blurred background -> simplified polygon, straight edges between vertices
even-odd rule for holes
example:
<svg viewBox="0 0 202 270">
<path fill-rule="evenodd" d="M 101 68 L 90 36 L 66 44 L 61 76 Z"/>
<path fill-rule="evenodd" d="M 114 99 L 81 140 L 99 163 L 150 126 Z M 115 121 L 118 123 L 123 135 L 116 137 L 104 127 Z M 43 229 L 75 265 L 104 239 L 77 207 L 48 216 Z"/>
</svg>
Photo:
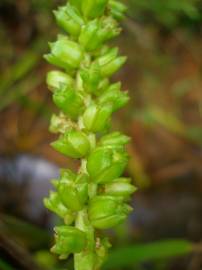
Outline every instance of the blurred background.
<svg viewBox="0 0 202 270">
<path fill-rule="evenodd" d="M 131 158 L 125 175 L 132 177 L 138 190 L 133 197 L 134 212 L 126 222 L 115 230 L 107 232 L 113 245 L 110 255 L 103 269 L 120 270 L 202 270 L 202 264 L 202 90 L 202 0 L 127 0 L 128 14 L 122 23 L 123 29 L 122 36 L 113 42 L 119 46 L 122 53 L 128 56 L 127 64 L 113 79 L 122 81 L 124 89 L 129 89 L 131 100 L 128 106 L 114 116 L 113 130 L 119 129 L 133 138 L 128 148 Z M 48 51 L 47 42 L 55 39 L 58 31 L 52 15 L 52 9 L 65 1 L 49 0 L 0 0 L 0 121 L 1 125 L 0 146 L 0 270 L 55 270 L 72 269 L 72 258 L 67 262 L 60 262 L 48 252 L 52 242 L 52 227 L 60 221 L 44 208 L 42 201 L 51 187 L 49 179 L 57 177 L 59 167 L 77 168 L 77 164 L 55 152 L 48 144 L 55 138 L 48 130 L 51 113 L 57 110 L 51 101 L 51 95 L 45 84 L 46 72 L 52 68 L 43 60 L 42 55 Z"/>
</svg>

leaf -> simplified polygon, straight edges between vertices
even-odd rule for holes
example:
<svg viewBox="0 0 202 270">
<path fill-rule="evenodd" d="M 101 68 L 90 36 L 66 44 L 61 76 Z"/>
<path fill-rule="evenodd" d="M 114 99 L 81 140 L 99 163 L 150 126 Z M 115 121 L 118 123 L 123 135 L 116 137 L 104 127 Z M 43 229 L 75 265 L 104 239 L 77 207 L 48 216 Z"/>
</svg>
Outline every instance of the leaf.
<svg viewBox="0 0 202 270">
<path fill-rule="evenodd" d="M 39 227 L 12 216 L 6 215 L 0 215 L 0 230 L 1 234 L 12 235 L 13 238 L 16 239 L 21 243 L 30 248 L 37 248 L 43 246 L 48 246 L 50 242 L 50 237 L 47 231 L 40 228 Z"/>
<path fill-rule="evenodd" d="M 105 270 L 110 269 L 114 269 L 131 266 L 145 261 L 163 259 L 187 254 L 191 252 L 193 248 L 191 243 L 185 240 L 164 240 L 156 242 L 145 244 L 139 244 L 131 246 L 120 248 L 112 251 L 104 265 L 103 269 Z"/>
<path fill-rule="evenodd" d="M 33 51 L 27 51 L 16 64 L 10 68 L 9 72 L 7 72 L 4 74 L 0 76 L 0 95 L 5 94 L 6 90 L 19 80 L 23 78 L 27 73 L 31 71 L 38 62 L 40 58 L 40 55 Z"/>
<path fill-rule="evenodd" d="M 0 258 L 0 269 L 3 270 L 14 270 L 13 267 L 12 267 L 6 262 Z"/>
</svg>

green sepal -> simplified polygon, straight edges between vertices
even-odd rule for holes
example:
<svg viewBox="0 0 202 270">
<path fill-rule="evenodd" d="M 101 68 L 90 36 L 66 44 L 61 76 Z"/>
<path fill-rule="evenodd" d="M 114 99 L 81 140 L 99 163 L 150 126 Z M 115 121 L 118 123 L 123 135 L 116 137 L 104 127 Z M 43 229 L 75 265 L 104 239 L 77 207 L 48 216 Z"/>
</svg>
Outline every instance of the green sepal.
<svg viewBox="0 0 202 270">
<path fill-rule="evenodd" d="M 64 88 L 56 89 L 56 90 L 53 95 L 53 100 L 57 107 L 60 109 L 71 118 L 75 120 L 77 119 L 77 117 L 83 113 L 85 106 L 84 108 L 84 103 L 82 95 L 72 87 L 62 87 Z"/>
<path fill-rule="evenodd" d="M 88 179 L 87 175 L 82 174 L 77 176 L 76 179 L 71 177 L 71 175 L 63 175 L 57 187 L 58 193 L 60 197 L 63 204 L 67 207 L 73 211 L 77 211 L 82 210 L 82 209 L 88 198 Z"/>
<path fill-rule="evenodd" d="M 129 213 L 131 212 L 132 208 L 126 204 L 118 197 L 111 196 L 107 195 L 103 195 L 101 196 L 97 196 L 92 199 L 89 204 L 89 217 L 90 221 L 95 228 L 102 229 L 108 229 L 113 227 L 119 224 L 124 221 Z"/>
<path fill-rule="evenodd" d="M 66 208 L 64 204 L 62 203 L 60 198 L 58 194 L 59 193 L 54 192 L 50 192 L 50 193 L 49 197 L 44 199 L 44 204 L 46 208 L 55 213 L 61 218 L 62 218 L 66 221 L 64 222 L 69 225 L 74 221 L 75 217 L 72 211 Z"/>
<path fill-rule="evenodd" d="M 62 37 L 63 38 L 59 38 L 56 42 L 52 43 L 49 44 L 51 49 L 51 53 L 43 57 L 50 63 L 59 67 L 67 69 L 73 69 L 78 68 L 83 58 L 84 54 L 83 50 L 80 45 L 73 41 L 71 41 L 66 38 Z"/>
<path fill-rule="evenodd" d="M 82 29 L 79 39 L 80 44 L 88 51 L 93 51 L 101 47 L 105 41 L 106 41 L 116 36 L 120 33 L 120 27 L 119 29 L 116 22 L 113 18 L 109 17 L 104 17 L 100 20 L 96 19 L 87 23 Z"/>
<path fill-rule="evenodd" d="M 84 23 L 83 19 L 82 18 L 76 8 L 72 6 L 72 5 L 68 3 L 66 6 L 60 7 L 59 6 L 58 10 L 54 11 L 54 15 L 55 15 L 58 26 L 59 26 L 68 33 L 74 36 L 78 36 L 80 32 L 81 28 Z"/>
<path fill-rule="evenodd" d="M 85 133 L 84 133 L 80 131 L 72 130 L 68 132 L 67 132 L 63 135 L 57 140 L 51 144 L 54 149 L 67 156 L 73 158 L 81 158 L 85 156 L 89 153 L 90 149 L 90 145 L 89 140 Z"/>
<path fill-rule="evenodd" d="M 121 2 L 114 0 L 109 0 L 109 7 L 111 15 L 117 20 L 122 20 L 124 17 L 125 13 L 127 10 L 126 4 L 125 6 L 122 2 Z"/>
<path fill-rule="evenodd" d="M 108 0 L 82 0 L 82 11 L 85 17 L 91 19 L 101 16 L 104 13 Z"/>
<path fill-rule="evenodd" d="M 101 106 L 94 104 L 93 104 L 89 106 L 84 113 L 82 119 L 83 119 L 83 123 L 86 129 L 92 132 L 100 132 L 104 130 L 109 123 L 111 114 L 112 114 L 112 107 L 110 104 L 106 104 Z"/>
<path fill-rule="evenodd" d="M 111 182 L 104 185 L 104 190 L 106 194 L 113 196 L 122 197 L 125 199 L 126 199 L 133 193 L 138 189 L 133 185 L 131 183 L 131 179 L 129 178 L 120 178 L 116 179 Z"/>
<path fill-rule="evenodd" d="M 109 84 L 109 80 L 107 79 L 103 79 L 101 75 L 100 70 L 98 63 L 92 63 L 92 65 L 90 67 L 81 69 L 80 74 L 83 84 L 84 90 L 88 93 L 96 95 L 96 96 L 101 94 L 108 86 Z"/>
<path fill-rule="evenodd" d="M 118 25 L 117 21 L 112 18 L 113 17 L 108 16 L 107 17 L 103 17 L 100 22 L 100 32 L 99 30 L 98 35 L 102 43 L 107 41 L 119 35 L 121 31 L 121 29 Z"/>
<path fill-rule="evenodd" d="M 88 22 L 82 29 L 81 33 L 79 37 L 79 41 L 82 46 L 88 51 L 92 51 L 99 47 L 100 45 L 100 41 L 97 36 L 97 32 L 99 31 L 99 22 L 96 18 L 95 20 Z"/>
<path fill-rule="evenodd" d="M 52 247 L 51 251 L 56 254 L 60 255 L 62 259 L 66 258 L 70 253 L 78 253 L 82 251 L 85 247 L 86 243 L 86 236 L 84 232 L 74 227 L 68 226 L 57 226 L 59 227 L 55 227 L 55 238 L 56 244 Z"/>
<path fill-rule="evenodd" d="M 100 81 L 102 78 L 100 72 L 99 65 L 95 63 L 93 63 L 90 67 L 86 68 L 82 68 L 80 72 L 81 80 L 82 78 L 84 88 L 86 92 L 91 93 L 96 92 L 99 85 Z"/>
<path fill-rule="evenodd" d="M 108 49 L 105 53 L 105 54 L 98 58 L 96 61 L 99 64 L 100 70 L 102 77 L 108 77 L 112 75 L 117 71 L 118 71 L 121 66 L 125 63 L 126 59 L 126 57 L 124 56 L 118 56 L 118 49 L 116 48 L 111 48 L 113 49 Z"/>
<path fill-rule="evenodd" d="M 87 163 L 87 169 L 90 176 L 96 183 L 106 183 L 111 181 L 121 176 L 124 171 L 128 161 L 128 157 L 126 153 L 122 149 L 119 151 L 106 147 L 98 147 L 92 152 L 88 158 Z"/>
<path fill-rule="evenodd" d="M 101 73 L 103 77 L 107 77 L 111 76 L 120 69 L 123 64 L 125 63 L 127 58 L 125 56 L 122 56 L 118 57 L 109 62 L 108 63 L 101 67 Z"/>
<path fill-rule="evenodd" d="M 113 132 L 111 133 L 106 135 L 101 138 L 99 144 L 101 146 L 103 146 L 114 149 L 122 149 L 130 140 L 130 138 L 129 137 L 125 135 L 120 133 L 121 132 Z"/>
<path fill-rule="evenodd" d="M 46 81 L 49 89 L 54 92 L 56 89 L 60 89 L 66 87 L 73 87 L 74 83 L 74 81 L 72 77 L 65 73 L 61 71 L 56 70 L 48 72 Z"/>
<path fill-rule="evenodd" d="M 100 66 L 104 66 L 105 65 L 116 58 L 118 54 L 118 50 L 119 51 L 117 47 L 113 48 L 104 47 L 101 52 L 101 56 L 97 59 L 97 61 Z"/>
<path fill-rule="evenodd" d="M 108 103 L 112 104 L 113 110 L 113 112 L 117 111 L 119 109 L 125 105 L 126 105 L 129 100 L 129 97 L 127 92 L 124 92 L 120 90 L 121 85 L 120 83 L 116 83 L 111 85 L 110 85 L 104 93 L 99 97 L 99 101 L 98 101 L 101 105 L 104 104 Z"/>
</svg>

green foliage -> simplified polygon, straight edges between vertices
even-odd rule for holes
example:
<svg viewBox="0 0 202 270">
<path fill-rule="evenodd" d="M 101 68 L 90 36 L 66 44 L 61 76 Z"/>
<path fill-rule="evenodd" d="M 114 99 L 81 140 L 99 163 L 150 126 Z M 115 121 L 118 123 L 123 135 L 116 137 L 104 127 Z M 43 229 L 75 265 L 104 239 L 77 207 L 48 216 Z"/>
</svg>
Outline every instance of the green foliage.
<svg viewBox="0 0 202 270">
<path fill-rule="evenodd" d="M 165 240 L 146 244 L 138 244 L 128 247 L 118 248 L 111 252 L 106 261 L 102 269 L 120 269 L 124 267 L 131 267 L 145 261 L 157 260 L 164 259 L 172 257 L 185 255 L 189 253 L 193 250 L 192 244 L 185 240 Z"/>
<path fill-rule="evenodd" d="M 27 246 L 31 249 L 37 249 L 43 246 L 46 247 L 50 241 L 51 240 L 48 232 L 34 225 L 12 216 L 4 215 L 1 216 L 0 229 L 1 233 L 7 235 L 12 235 L 12 238 L 15 239 L 20 242 L 23 246 Z"/>
<path fill-rule="evenodd" d="M 0 269 L 3 270 L 14 270 L 13 267 L 12 267 L 6 262 L 0 258 Z"/>
<path fill-rule="evenodd" d="M 131 5 L 132 10 L 131 15 L 137 19 L 139 19 L 148 22 L 156 21 L 158 23 L 170 28 L 174 27 L 181 22 L 184 18 L 189 21 L 196 21 L 201 20 L 200 5 L 200 0 L 180 0 L 182 1 L 174 0 L 168 0 L 170 1 L 164 0 L 129 0 L 129 4 Z"/>
</svg>

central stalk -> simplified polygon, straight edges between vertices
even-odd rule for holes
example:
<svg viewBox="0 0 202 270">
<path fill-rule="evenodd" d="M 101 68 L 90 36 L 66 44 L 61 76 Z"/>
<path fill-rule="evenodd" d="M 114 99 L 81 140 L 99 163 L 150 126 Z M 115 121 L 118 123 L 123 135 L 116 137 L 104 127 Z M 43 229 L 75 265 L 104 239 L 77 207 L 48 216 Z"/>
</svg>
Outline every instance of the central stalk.
<svg viewBox="0 0 202 270">
<path fill-rule="evenodd" d="M 96 247 L 95 238 L 95 233 L 94 229 L 90 223 L 88 217 L 87 209 L 85 209 L 79 212 L 76 220 L 75 227 L 85 232 L 86 234 L 86 238 L 87 242 L 85 250 L 80 253 L 75 254 L 74 257 L 74 262 L 75 270 L 96 270 L 95 267 L 95 245 Z"/>
</svg>

